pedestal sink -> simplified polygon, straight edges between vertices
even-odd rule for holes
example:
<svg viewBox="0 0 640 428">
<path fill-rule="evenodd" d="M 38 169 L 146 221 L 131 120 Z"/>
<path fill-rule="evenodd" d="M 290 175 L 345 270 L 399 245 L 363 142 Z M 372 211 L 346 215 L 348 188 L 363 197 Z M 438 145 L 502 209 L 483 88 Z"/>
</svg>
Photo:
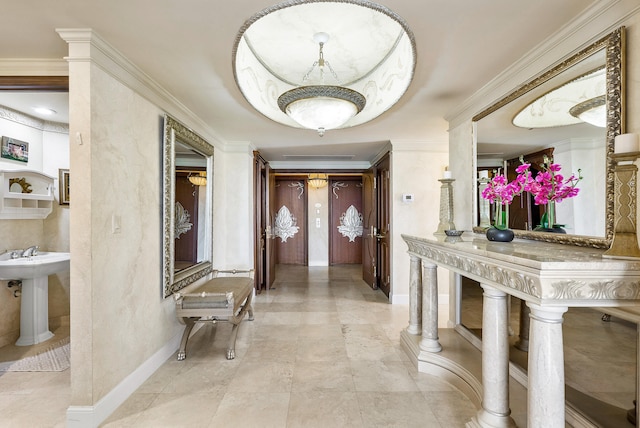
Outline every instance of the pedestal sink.
<svg viewBox="0 0 640 428">
<path fill-rule="evenodd" d="M 53 333 L 49 330 L 48 317 L 48 275 L 69 270 L 70 262 L 70 253 L 58 252 L 41 252 L 34 256 L 11 259 L 11 251 L 0 255 L 0 280 L 22 280 L 22 287 L 20 321 L 20 336 L 15 345 L 22 346 L 37 344 L 53 337 Z"/>
</svg>

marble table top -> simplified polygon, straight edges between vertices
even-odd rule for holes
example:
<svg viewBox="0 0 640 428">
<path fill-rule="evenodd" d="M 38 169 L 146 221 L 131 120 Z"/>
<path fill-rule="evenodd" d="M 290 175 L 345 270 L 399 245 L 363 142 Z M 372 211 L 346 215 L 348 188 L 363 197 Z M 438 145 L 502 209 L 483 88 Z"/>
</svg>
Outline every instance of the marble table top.
<svg viewBox="0 0 640 428">
<path fill-rule="evenodd" d="M 488 241 L 483 234 L 467 232 L 461 237 L 449 237 L 437 235 L 428 237 L 401 236 L 407 244 L 409 253 L 480 282 L 489 284 L 519 298 L 542 305 L 559 306 L 615 306 L 640 305 L 640 261 L 602 257 L 605 250 L 522 239 L 516 239 L 508 243 Z"/>
</svg>

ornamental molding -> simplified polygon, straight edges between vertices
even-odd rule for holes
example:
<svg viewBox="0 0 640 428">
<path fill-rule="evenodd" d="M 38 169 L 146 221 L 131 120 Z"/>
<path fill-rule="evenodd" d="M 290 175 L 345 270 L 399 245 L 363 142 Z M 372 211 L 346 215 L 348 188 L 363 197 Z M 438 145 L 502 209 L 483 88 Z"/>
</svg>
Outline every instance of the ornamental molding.
<svg viewBox="0 0 640 428">
<path fill-rule="evenodd" d="M 483 282 L 490 281 L 535 297 L 542 297 L 539 282 L 536 278 L 505 266 L 472 259 L 453 253 L 434 248 L 423 243 L 409 240 L 405 237 L 405 241 L 409 248 L 409 253 L 429 260 L 474 278 Z"/>
<path fill-rule="evenodd" d="M 640 299 L 640 281 L 626 280 L 611 280 L 591 281 L 565 280 L 552 283 L 552 292 L 549 298 L 556 299 L 562 299 L 581 300 L 585 299 L 594 300 L 636 300 Z"/>
<path fill-rule="evenodd" d="M 0 119 L 4 119 L 20 125 L 32 128 L 42 131 L 52 132 L 66 134 L 70 133 L 68 124 L 49 121 L 45 121 L 7 107 L 0 105 Z"/>
<path fill-rule="evenodd" d="M 290 183 L 289 182 L 288 187 L 296 189 L 300 192 L 297 198 L 300 199 L 304 193 L 304 189 L 305 187 L 304 182 L 300 181 L 296 182 Z"/>
<path fill-rule="evenodd" d="M 286 242 L 288 238 L 292 237 L 299 231 L 299 227 L 296 224 L 296 219 L 292 215 L 289 209 L 284 205 L 283 205 L 277 213 L 275 220 L 274 235 L 280 238 L 282 242 Z"/>
<path fill-rule="evenodd" d="M 355 237 L 361 237 L 363 233 L 363 217 L 361 213 L 359 213 L 355 206 L 351 205 L 340 217 L 340 224 L 337 228 L 340 233 L 345 237 L 349 237 L 349 242 L 355 242 Z"/>
<path fill-rule="evenodd" d="M 423 241 L 403 235 L 403 239 L 407 242 L 409 256 L 421 258 L 427 264 L 434 264 L 447 268 L 484 283 L 498 285 L 537 299 L 545 301 L 627 301 L 640 300 L 640 279 L 630 278 L 559 278 L 555 279 L 551 277 L 556 273 L 566 277 L 571 276 L 571 271 L 553 269 L 548 271 L 537 269 L 534 274 L 524 271 L 527 267 L 498 260 L 494 261 L 488 256 L 481 256 L 467 255 L 453 252 L 444 247 L 440 248 L 441 243 Z M 543 272 L 549 279 L 544 279 Z"/>
<path fill-rule="evenodd" d="M 181 234 L 185 234 L 190 231 L 193 225 L 190 221 L 190 214 L 183 206 L 180 202 L 175 202 L 175 238 L 179 239 Z"/>
</svg>

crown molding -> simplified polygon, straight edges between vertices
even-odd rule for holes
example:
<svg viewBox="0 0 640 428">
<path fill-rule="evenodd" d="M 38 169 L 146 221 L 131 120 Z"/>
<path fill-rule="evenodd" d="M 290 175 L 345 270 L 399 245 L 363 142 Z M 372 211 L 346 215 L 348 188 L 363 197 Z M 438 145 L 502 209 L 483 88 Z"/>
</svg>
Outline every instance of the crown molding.
<svg viewBox="0 0 640 428">
<path fill-rule="evenodd" d="M 50 121 L 46 121 L 9 108 L 4 106 L 0 105 L 0 119 L 4 119 L 20 125 L 32 128 L 42 131 L 69 134 L 69 128 L 68 124 Z"/>
<path fill-rule="evenodd" d="M 569 57 L 613 31 L 634 15 L 640 11 L 640 7 L 636 0 L 600 0 L 593 4 L 559 31 L 555 33 L 542 42 L 468 98 L 455 109 L 444 116 L 452 129 L 472 117 L 526 82 Z"/>
<path fill-rule="evenodd" d="M 216 148 L 222 150 L 226 143 L 212 128 L 190 110 L 181 102 L 132 62 L 128 59 L 90 28 L 70 29 L 61 28 L 56 30 L 60 37 L 69 44 L 69 54 L 65 59 L 69 62 L 90 62 L 98 66 L 104 71 L 123 84 L 136 92 L 183 123 L 187 124 L 204 137 Z"/>
<path fill-rule="evenodd" d="M 68 63 L 63 59 L 33 59 L 11 58 L 0 58 L 0 75 L 5 76 L 68 76 Z"/>
</svg>

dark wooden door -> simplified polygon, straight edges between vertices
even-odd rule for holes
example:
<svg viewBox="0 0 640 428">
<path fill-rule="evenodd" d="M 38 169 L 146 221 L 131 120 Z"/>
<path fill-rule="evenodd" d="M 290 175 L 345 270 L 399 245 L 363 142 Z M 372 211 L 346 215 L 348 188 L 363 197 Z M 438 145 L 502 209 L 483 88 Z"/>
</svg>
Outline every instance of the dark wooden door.
<svg viewBox="0 0 640 428">
<path fill-rule="evenodd" d="M 509 227 L 513 229 L 530 230 L 540 224 L 541 217 L 544 213 L 545 205 L 535 205 L 533 196 L 527 192 L 523 192 L 522 194 L 515 197 L 513 201 L 509 206 Z M 553 158 L 553 147 L 523 156 L 523 161 L 531 164 L 530 170 L 534 178 L 540 170 L 540 166 L 543 162 L 545 156 Z M 515 158 L 507 161 L 507 178 L 510 182 L 515 179 L 517 175 L 515 170 L 521 163 L 519 158 Z"/>
<path fill-rule="evenodd" d="M 375 167 L 372 167 L 363 174 L 362 179 L 363 186 L 362 191 L 363 221 L 362 269 L 363 280 L 374 289 L 378 288 L 377 279 L 377 202 L 375 179 Z"/>
<path fill-rule="evenodd" d="M 390 226 L 391 222 L 390 199 L 390 159 L 388 153 L 377 165 L 376 172 L 377 194 L 377 234 L 378 248 L 377 255 L 378 261 L 377 265 L 378 287 L 389 297 L 391 284 L 390 271 L 391 250 L 390 247 Z"/>
<path fill-rule="evenodd" d="M 188 221 L 191 225 L 190 229 L 176 237 L 175 242 L 175 266 L 176 270 L 181 270 L 198 263 L 197 233 L 198 229 L 198 214 L 199 186 L 193 184 L 188 181 L 188 172 L 177 172 L 175 186 L 175 201 L 181 205 L 188 216 Z"/>
<path fill-rule="evenodd" d="M 266 265 L 265 280 L 267 288 L 271 288 L 275 278 L 276 272 L 276 266 L 277 260 L 275 242 L 275 237 L 273 234 L 273 226 L 275 222 L 276 196 L 276 187 L 275 176 L 267 163 L 265 170 L 266 194 L 266 207 L 265 211 L 267 215 L 266 222 L 265 236 L 266 248 L 265 260 Z"/>
<path fill-rule="evenodd" d="M 363 233 L 362 194 L 362 181 L 360 177 L 342 179 L 338 177 L 329 181 L 329 258 L 330 265 L 343 264 L 362 264 L 362 237 Z"/>
<path fill-rule="evenodd" d="M 275 184 L 276 206 L 273 229 L 277 258 L 277 263 L 282 264 L 307 265 L 307 203 L 306 184 L 305 179 L 276 177 Z"/>
<path fill-rule="evenodd" d="M 273 275 L 274 269 L 272 269 L 271 262 L 273 258 L 273 241 L 269 235 L 270 230 L 269 223 L 269 195 L 270 193 L 269 184 L 272 183 L 269 164 L 260 156 L 259 152 L 254 152 L 254 234 L 255 238 L 254 251 L 254 283 L 257 291 L 270 288 L 273 282 Z"/>
</svg>

